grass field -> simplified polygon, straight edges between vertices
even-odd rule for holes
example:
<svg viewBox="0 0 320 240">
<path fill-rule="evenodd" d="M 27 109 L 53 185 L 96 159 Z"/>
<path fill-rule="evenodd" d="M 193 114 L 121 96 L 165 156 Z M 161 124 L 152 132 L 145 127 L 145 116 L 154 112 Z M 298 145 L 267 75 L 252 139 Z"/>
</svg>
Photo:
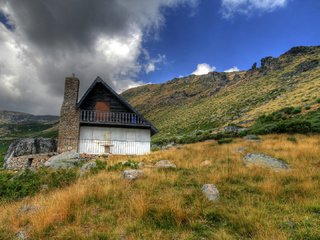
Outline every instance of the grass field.
<svg viewBox="0 0 320 240">
<path fill-rule="evenodd" d="M 128 182 L 121 177 L 121 170 L 114 168 L 80 179 L 70 186 L 40 194 L 17 202 L 1 204 L 0 227 L 0 239 L 12 239 L 21 230 L 32 239 L 206 239 L 320 239 L 320 146 L 320 136 L 288 135 L 265 135 L 261 142 L 246 141 L 239 138 L 228 144 L 219 144 L 215 141 L 187 145 L 134 158 L 114 156 L 107 160 L 109 167 L 117 163 L 129 160 L 138 162 L 144 161 L 146 166 L 166 158 L 177 165 L 177 169 L 163 170 L 144 167 L 144 177 L 133 182 Z M 243 162 L 243 158 L 246 153 L 265 153 L 284 160 L 291 165 L 291 171 L 279 171 L 257 166 L 246 166 Z M 214 183 L 220 191 L 220 199 L 216 202 L 209 202 L 201 192 L 202 184 Z M 18 211 L 24 205 L 30 205 L 34 209 L 26 212 Z M 245 147 L 245 151 L 240 153 L 236 150 L 240 147 Z"/>
</svg>

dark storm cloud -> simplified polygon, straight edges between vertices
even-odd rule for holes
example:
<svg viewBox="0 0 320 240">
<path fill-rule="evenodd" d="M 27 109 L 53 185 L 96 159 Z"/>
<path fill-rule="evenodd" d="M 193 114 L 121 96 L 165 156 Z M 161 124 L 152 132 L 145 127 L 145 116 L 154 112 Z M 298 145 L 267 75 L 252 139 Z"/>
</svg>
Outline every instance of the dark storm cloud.
<svg viewBox="0 0 320 240">
<path fill-rule="evenodd" d="M 140 84 L 135 78 L 138 72 L 144 68 L 138 60 L 140 55 L 145 51 L 142 46 L 145 33 L 150 30 L 156 30 L 163 22 L 162 10 L 166 7 L 172 7 L 178 4 L 192 4 L 198 0 L 61 0 L 0 0 L 0 11 L 4 13 L 10 23 L 15 28 L 9 29 L 0 24 L 0 85 L 0 109 L 6 109 L 37 113 L 58 113 L 62 99 L 64 78 L 75 72 L 81 81 L 82 91 L 99 75 L 118 91 Z M 150 58 L 150 62 L 154 62 L 154 59 Z"/>
</svg>

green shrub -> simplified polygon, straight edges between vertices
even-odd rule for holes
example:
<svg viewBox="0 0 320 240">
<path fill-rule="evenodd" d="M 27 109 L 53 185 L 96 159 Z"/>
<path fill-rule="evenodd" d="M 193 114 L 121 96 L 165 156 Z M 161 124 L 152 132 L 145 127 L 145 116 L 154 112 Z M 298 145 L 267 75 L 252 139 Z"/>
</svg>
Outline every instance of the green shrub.
<svg viewBox="0 0 320 240">
<path fill-rule="evenodd" d="M 320 103 L 320 98 L 319 98 L 315 101 L 318 103 Z"/>
<path fill-rule="evenodd" d="M 131 160 L 129 160 L 125 162 L 119 162 L 113 165 L 108 167 L 107 169 L 110 171 L 114 171 L 123 170 L 128 168 L 133 169 L 138 169 L 139 166 L 138 165 L 139 163 L 135 161 Z"/>
<path fill-rule="evenodd" d="M 310 110 L 311 108 L 311 106 L 307 106 L 306 105 L 305 110 Z"/>
<path fill-rule="evenodd" d="M 234 140 L 231 138 L 223 138 L 218 140 L 218 144 L 225 144 L 230 143 Z"/>
<path fill-rule="evenodd" d="M 289 136 L 287 139 L 287 140 L 292 142 L 297 143 L 297 139 L 293 136 Z"/>
</svg>

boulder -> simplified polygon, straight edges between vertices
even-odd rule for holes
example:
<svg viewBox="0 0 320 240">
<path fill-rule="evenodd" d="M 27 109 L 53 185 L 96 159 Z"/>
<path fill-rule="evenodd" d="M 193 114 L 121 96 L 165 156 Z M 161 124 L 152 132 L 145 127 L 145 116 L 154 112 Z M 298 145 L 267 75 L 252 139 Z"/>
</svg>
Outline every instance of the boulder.
<svg viewBox="0 0 320 240">
<path fill-rule="evenodd" d="M 83 165 L 80 170 L 80 176 L 83 176 L 84 175 L 92 169 L 96 167 L 97 167 L 97 166 L 96 162 L 92 161 L 94 162 L 89 162 Z"/>
<path fill-rule="evenodd" d="M 123 171 L 123 175 L 124 179 L 130 180 L 134 180 L 143 176 L 144 172 L 141 170 L 129 169 L 131 170 L 127 170 Z"/>
<path fill-rule="evenodd" d="M 273 168 L 276 169 L 282 170 L 286 170 L 290 169 L 290 166 L 288 164 L 281 160 L 271 157 L 271 156 L 259 153 L 248 153 L 244 158 L 245 163 L 248 164 L 255 164 Z"/>
<path fill-rule="evenodd" d="M 204 184 L 202 187 L 202 191 L 206 196 L 209 201 L 215 201 L 219 199 L 219 192 L 215 185 L 213 184 Z"/>
<path fill-rule="evenodd" d="M 65 152 L 54 156 L 50 158 L 47 162 L 44 163 L 44 166 L 55 169 L 58 168 L 72 168 L 78 166 L 81 160 L 80 157 L 79 153 L 78 153 L 74 151 L 68 151 L 70 152 Z"/>
<path fill-rule="evenodd" d="M 12 158 L 27 155 L 32 155 L 36 154 L 47 153 L 56 152 L 57 148 L 57 142 L 55 139 L 47 138 L 25 138 L 23 139 L 18 139 L 12 142 L 9 147 L 4 159 L 4 168 L 6 168 L 7 162 L 9 162 Z"/>
<path fill-rule="evenodd" d="M 167 160 L 161 160 L 159 161 L 155 164 L 156 169 L 157 168 L 176 168 L 176 165 Z"/>
</svg>

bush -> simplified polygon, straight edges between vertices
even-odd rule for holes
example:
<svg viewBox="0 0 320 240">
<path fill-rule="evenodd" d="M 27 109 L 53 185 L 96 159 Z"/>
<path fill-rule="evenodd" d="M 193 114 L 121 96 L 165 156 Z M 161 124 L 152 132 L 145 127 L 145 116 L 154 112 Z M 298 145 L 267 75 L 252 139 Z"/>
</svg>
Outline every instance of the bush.
<svg viewBox="0 0 320 240">
<path fill-rule="evenodd" d="M 292 142 L 297 143 L 297 139 L 293 136 L 289 136 L 287 139 L 287 140 Z"/>
<path fill-rule="evenodd" d="M 218 142 L 218 144 L 225 144 L 230 143 L 234 140 L 231 138 L 222 138 L 224 139 L 219 139 Z"/>
<path fill-rule="evenodd" d="M 273 113 L 259 117 L 254 125 L 250 128 L 249 133 L 254 134 L 259 134 L 282 133 L 300 133 L 304 134 L 309 133 L 316 133 L 320 132 L 320 110 L 311 111 L 304 115 L 294 115 L 301 111 L 301 108 L 296 108 L 288 107 L 290 108 L 285 108 Z"/>
</svg>

